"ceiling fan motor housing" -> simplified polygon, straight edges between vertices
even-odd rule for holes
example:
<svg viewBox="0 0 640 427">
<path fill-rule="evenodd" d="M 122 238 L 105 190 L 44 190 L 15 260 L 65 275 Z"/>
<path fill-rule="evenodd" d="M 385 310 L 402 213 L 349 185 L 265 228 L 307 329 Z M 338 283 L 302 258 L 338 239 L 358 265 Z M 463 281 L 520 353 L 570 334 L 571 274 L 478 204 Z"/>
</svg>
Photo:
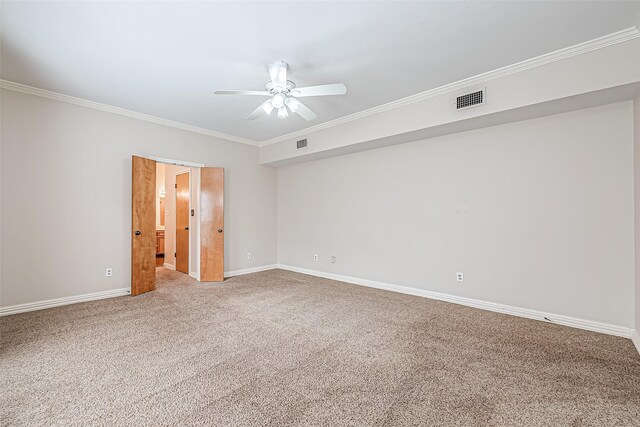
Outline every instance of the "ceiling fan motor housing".
<svg viewBox="0 0 640 427">
<path fill-rule="evenodd" d="M 286 81 L 286 87 L 284 88 L 278 86 L 274 86 L 273 82 L 271 80 L 267 82 L 265 86 L 265 90 L 274 94 L 280 92 L 289 93 L 296 87 L 295 83 L 289 80 Z"/>
</svg>

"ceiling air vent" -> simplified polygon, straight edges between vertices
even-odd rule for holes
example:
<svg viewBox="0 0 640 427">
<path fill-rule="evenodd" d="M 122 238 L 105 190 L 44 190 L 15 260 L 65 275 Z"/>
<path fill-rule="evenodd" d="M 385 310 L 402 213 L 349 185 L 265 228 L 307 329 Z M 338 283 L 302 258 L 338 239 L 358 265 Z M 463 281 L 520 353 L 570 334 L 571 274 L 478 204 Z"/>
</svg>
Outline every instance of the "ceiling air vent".
<svg viewBox="0 0 640 427">
<path fill-rule="evenodd" d="M 297 149 L 302 149 L 307 147 L 307 139 L 297 140 Z"/>
<path fill-rule="evenodd" d="M 484 89 L 459 96 L 457 98 L 456 109 L 462 109 L 474 106 L 481 105 L 485 103 L 485 90 Z"/>
</svg>

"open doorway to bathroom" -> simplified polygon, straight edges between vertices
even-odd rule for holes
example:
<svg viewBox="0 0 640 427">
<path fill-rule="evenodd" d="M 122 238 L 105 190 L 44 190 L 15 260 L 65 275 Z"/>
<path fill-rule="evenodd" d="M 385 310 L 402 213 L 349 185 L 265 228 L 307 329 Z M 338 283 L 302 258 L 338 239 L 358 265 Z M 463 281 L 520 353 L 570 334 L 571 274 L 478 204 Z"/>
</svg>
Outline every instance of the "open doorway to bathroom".
<svg viewBox="0 0 640 427">
<path fill-rule="evenodd" d="M 196 201 L 196 181 L 199 177 L 199 168 L 174 165 L 156 162 L 156 266 L 173 270 L 198 278 L 197 252 L 198 214 L 198 207 Z"/>
<path fill-rule="evenodd" d="M 210 167 L 165 159 L 134 156 L 132 158 L 131 284 L 131 295 L 139 295 L 156 289 L 156 270 L 177 275 L 191 276 L 200 282 L 219 282 L 224 280 L 224 168 Z"/>
</svg>

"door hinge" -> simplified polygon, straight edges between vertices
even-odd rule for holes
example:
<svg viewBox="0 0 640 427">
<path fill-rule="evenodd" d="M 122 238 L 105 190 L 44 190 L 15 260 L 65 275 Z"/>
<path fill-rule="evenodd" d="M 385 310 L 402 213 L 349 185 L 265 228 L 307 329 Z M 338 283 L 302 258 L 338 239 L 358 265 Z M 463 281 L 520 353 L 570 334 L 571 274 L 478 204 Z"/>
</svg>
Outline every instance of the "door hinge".
<svg viewBox="0 0 640 427">
<path fill-rule="evenodd" d="M 174 184 L 174 188 L 178 189 L 177 188 L 177 184 L 178 183 Z"/>
<path fill-rule="evenodd" d="M 177 253 L 175 251 L 174 253 L 174 257 L 177 257 Z"/>
</svg>

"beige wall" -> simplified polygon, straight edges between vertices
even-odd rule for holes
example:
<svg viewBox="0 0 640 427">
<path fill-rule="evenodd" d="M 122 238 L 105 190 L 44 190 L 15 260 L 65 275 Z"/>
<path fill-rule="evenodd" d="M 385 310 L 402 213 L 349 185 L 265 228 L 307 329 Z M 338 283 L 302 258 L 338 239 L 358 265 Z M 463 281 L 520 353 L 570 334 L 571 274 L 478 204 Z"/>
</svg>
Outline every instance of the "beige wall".
<svg viewBox="0 0 640 427">
<path fill-rule="evenodd" d="M 1 221 L 1 306 L 5 306 L 130 287 L 131 154 L 178 159 L 225 167 L 225 270 L 235 270 L 276 263 L 276 169 L 258 165 L 258 148 L 118 115 L 3 89 L 1 93 Z M 105 277 L 106 267 L 113 267 L 113 277 Z M 252 261 L 245 258 L 248 251 L 253 253 Z"/>
<path fill-rule="evenodd" d="M 0 207 L 1 254 L 0 273 L 0 306 L 5 306 L 129 287 L 131 155 L 160 156 L 226 167 L 226 224 L 225 271 L 276 263 L 276 248 L 280 263 L 419 288 L 630 327 L 640 326 L 640 278 L 634 282 L 634 235 L 633 140 L 640 147 L 640 100 L 617 104 L 494 127 L 313 162 L 276 169 L 258 166 L 257 148 L 73 105 L 5 90 L 1 91 L 0 167 L 2 203 Z M 640 211 L 640 173 L 636 173 L 636 213 Z M 454 282 L 455 271 L 465 272 L 465 282 Z M 103 277 L 106 266 L 115 269 L 113 278 Z M 640 242 L 640 219 L 636 218 L 636 242 Z M 640 149 L 635 150 L 636 164 L 640 164 Z M 337 256 L 337 264 L 328 263 L 331 255 Z M 316 263 L 312 258 L 316 252 L 322 257 Z M 247 251 L 254 253 L 251 261 L 246 260 Z"/>
<path fill-rule="evenodd" d="M 278 257 L 281 264 L 449 294 L 628 327 L 634 324 L 634 240 L 632 102 L 627 102 L 492 127 L 422 141 L 278 168 Z M 464 272 L 465 282 L 456 282 L 455 272 Z M 313 254 L 320 254 L 319 262 L 313 262 Z M 338 257 L 335 264 L 329 263 L 332 255 Z"/>
<path fill-rule="evenodd" d="M 160 201 L 162 193 L 165 189 L 165 165 L 161 163 L 157 163 L 156 166 L 156 229 L 164 229 L 164 225 L 161 225 L 160 205 Z"/>
</svg>

